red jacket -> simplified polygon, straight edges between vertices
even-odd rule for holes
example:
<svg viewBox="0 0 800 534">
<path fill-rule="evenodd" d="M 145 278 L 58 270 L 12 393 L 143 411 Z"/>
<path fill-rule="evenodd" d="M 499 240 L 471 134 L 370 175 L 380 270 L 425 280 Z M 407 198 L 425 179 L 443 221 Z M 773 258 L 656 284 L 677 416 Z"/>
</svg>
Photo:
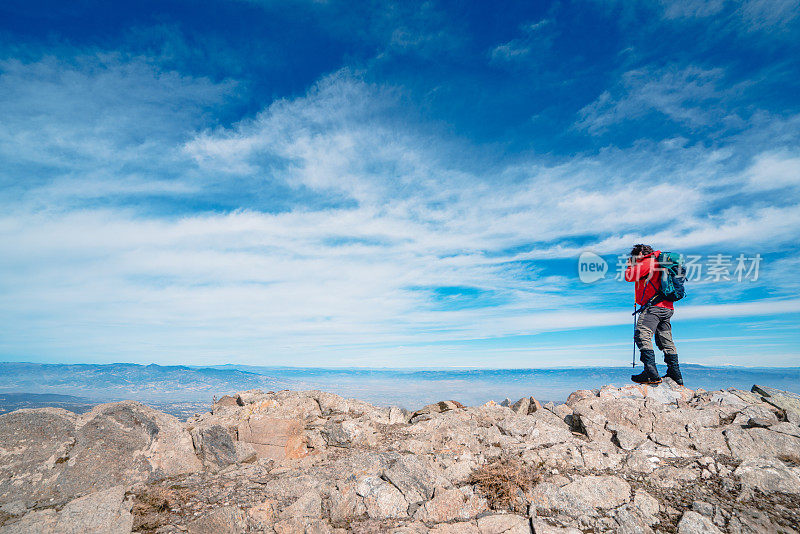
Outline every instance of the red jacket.
<svg viewBox="0 0 800 534">
<path fill-rule="evenodd" d="M 655 251 L 633 264 L 628 266 L 624 274 L 624 280 L 631 282 L 635 282 L 635 293 L 636 303 L 640 305 L 644 304 L 657 293 L 661 286 L 661 277 L 655 261 L 660 251 Z M 664 300 L 654 305 L 669 309 L 674 309 L 673 302 Z"/>
</svg>

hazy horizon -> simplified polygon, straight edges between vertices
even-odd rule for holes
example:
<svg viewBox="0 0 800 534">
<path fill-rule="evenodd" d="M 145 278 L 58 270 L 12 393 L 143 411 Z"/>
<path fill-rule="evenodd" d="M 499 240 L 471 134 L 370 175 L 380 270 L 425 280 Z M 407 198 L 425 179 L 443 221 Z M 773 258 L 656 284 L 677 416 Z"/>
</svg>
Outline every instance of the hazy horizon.
<svg viewBox="0 0 800 534">
<path fill-rule="evenodd" d="M 249 389 L 276 390 L 323 390 L 381 405 L 399 405 L 410 409 L 434 402 L 451 399 L 472 405 L 509 398 L 513 401 L 531 395 L 542 401 L 564 402 L 569 394 L 578 389 L 596 389 L 606 385 L 622 386 L 630 383 L 631 366 L 557 369 L 372 369 L 273 367 L 236 365 L 209 367 L 170 366 L 127 364 L 20 364 L 0 363 L 0 393 L 66 394 L 82 397 L 96 403 L 130 399 L 162 405 L 179 405 L 179 409 L 196 411 L 198 403 L 206 408 L 213 397 Z M 800 393 L 800 368 L 750 368 L 729 366 L 717 368 L 688 364 L 682 367 L 685 384 L 692 389 L 700 387 L 709 390 L 735 388 L 748 390 L 755 384 Z"/>
</svg>

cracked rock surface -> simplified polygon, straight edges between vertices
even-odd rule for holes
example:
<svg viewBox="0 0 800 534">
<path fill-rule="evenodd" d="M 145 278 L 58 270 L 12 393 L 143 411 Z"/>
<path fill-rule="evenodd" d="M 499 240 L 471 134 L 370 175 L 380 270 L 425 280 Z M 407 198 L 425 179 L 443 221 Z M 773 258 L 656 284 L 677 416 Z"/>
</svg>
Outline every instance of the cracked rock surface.
<svg viewBox="0 0 800 534">
<path fill-rule="evenodd" d="M 360 532 L 430 533 L 727 532 L 797 532 L 800 521 L 800 408 L 795 395 L 756 385 L 752 390 L 692 391 L 668 380 L 658 386 L 627 386 L 575 391 L 564 404 L 541 404 L 533 397 L 469 407 L 447 400 L 411 412 L 395 407 L 385 408 L 319 391 L 244 392 L 221 398 L 210 411 L 184 422 L 136 402 L 104 404 L 81 416 L 59 409 L 25 409 L 0 416 L 0 534 L 73 532 L 244 533 L 329 533 Z"/>
</svg>

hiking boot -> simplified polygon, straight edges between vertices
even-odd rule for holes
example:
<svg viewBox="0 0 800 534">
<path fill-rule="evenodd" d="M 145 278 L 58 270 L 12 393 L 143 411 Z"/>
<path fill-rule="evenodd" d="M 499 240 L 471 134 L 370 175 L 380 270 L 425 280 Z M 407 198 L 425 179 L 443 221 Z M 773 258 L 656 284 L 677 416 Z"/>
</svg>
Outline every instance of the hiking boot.
<svg viewBox="0 0 800 534">
<path fill-rule="evenodd" d="M 667 371 L 663 378 L 669 377 L 673 380 L 678 384 L 682 386 L 683 384 L 682 376 L 679 367 L 678 358 L 677 354 L 664 354 L 665 363 L 667 364 Z"/>
<path fill-rule="evenodd" d="M 655 356 L 653 350 L 641 350 L 640 359 L 642 361 L 644 368 L 643 372 L 637 375 L 632 375 L 631 380 L 634 382 L 641 384 L 658 384 L 662 382 L 662 380 L 658 373 L 655 363 Z"/>
<path fill-rule="evenodd" d="M 652 384 L 650 385 L 660 384 L 662 380 L 658 373 L 657 368 L 653 365 L 645 365 L 642 373 L 636 375 L 632 375 L 631 378 L 632 381 L 640 384 Z"/>
</svg>

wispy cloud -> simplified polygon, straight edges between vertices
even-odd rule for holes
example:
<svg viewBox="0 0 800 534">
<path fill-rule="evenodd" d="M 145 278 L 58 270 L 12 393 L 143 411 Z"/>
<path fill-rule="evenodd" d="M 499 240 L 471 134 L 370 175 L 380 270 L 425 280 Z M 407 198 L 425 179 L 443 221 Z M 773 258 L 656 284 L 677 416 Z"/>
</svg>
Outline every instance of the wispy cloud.
<svg viewBox="0 0 800 534">
<path fill-rule="evenodd" d="M 558 107 L 565 127 L 552 126 L 559 150 L 534 150 L 526 138 L 532 126 L 519 127 L 513 144 L 456 128 L 429 109 L 437 100 L 413 91 L 464 84 L 463 69 L 492 71 L 478 92 L 502 86 L 497 78 L 556 51 L 566 27 L 561 12 L 529 14 L 519 20 L 541 21 L 482 39 L 454 29 L 471 21 L 448 19 L 434 2 L 417 19 L 402 5 L 376 16 L 375 26 L 363 27 L 358 59 L 314 74 L 315 82 L 302 90 L 272 90 L 273 78 L 238 80 L 185 72 L 200 56 L 187 55 L 181 32 L 151 55 L 62 46 L 47 56 L 0 60 L 0 183 L 0 354 L 12 359 L 120 359 L 168 362 L 326 363 L 393 364 L 400 362 L 475 365 L 481 358 L 479 347 L 463 362 L 463 344 L 533 335 L 516 362 L 536 357 L 531 366 L 563 361 L 563 348 L 537 345 L 537 336 L 550 332 L 621 331 L 629 322 L 630 286 L 609 280 L 589 287 L 577 282 L 574 261 L 584 248 L 611 256 L 628 250 L 634 241 L 685 252 L 759 252 L 770 257 L 759 282 L 746 287 L 698 285 L 678 314 L 689 323 L 727 317 L 774 319 L 799 312 L 791 277 L 797 267 L 788 254 L 800 234 L 798 141 L 800 117 L 791 106 L 776 110 L 747 90 L 760 82 L 731 77 L 730 66 L 691 63 L 681 58 L 649 63 L 637 53 L 621 74 L 564 80 L 547 106 Z M 442 72 L 426 70 L 426 84 L 382 73 L 404 57 L 407 71 L 441 60 Z M 715 17 L 718 4 L 689 4 L 669 15 L 672 25 L 686 17 Z M 500 111 L 473 100 L 464 108 L 516 115 L 522 92 Z M 620 131 L 631 125 L 632 142 L 615 143 Z M 325 29 L 332 35 L 349 26 L 338 20 Z M 581 361 L 604 360 L 584 346 Z M 337 6 L 310 6 L 328 14 Z M 502 347 L 491 345 L 502 366 Z M 653 132 L 666 122 L 673 130 Z M 213 71 L 227 62 L 218 56 Z"/>
<path fill-rule="evenodd" d="M 521 27 L 522 36 L 496 46 L 489 52 L 491 62 L 498 64 L 526 60 L 533 54 L 537 56 L 548 54 L 554 36 L 553 21 L 548 19 L 543 19 L 537 22 L 526 24 Z"/>
<path fill-rule="evenodd" d="M 721 69 L 703 69 L 695 66 L 683 67 L 673 66 L 655 71 L 648 68 L 629 71 L 622 75 L 619 86 L 610 91 L 605 91 L 592 103 L 582 109 L 577 126 L 595 134 L 608 131 L 609 127 L 624 121 L 641 118 L 650 113 L 658 113 L 673 121 L 692 127 L 707 127 L 712 125 L 715 129 L 742 125 L 742 119 L 725 108 L 725 96 L 736 95 L 742 88 L 726 86 L 722 82 L 724 74 Z"/>
</svg>

